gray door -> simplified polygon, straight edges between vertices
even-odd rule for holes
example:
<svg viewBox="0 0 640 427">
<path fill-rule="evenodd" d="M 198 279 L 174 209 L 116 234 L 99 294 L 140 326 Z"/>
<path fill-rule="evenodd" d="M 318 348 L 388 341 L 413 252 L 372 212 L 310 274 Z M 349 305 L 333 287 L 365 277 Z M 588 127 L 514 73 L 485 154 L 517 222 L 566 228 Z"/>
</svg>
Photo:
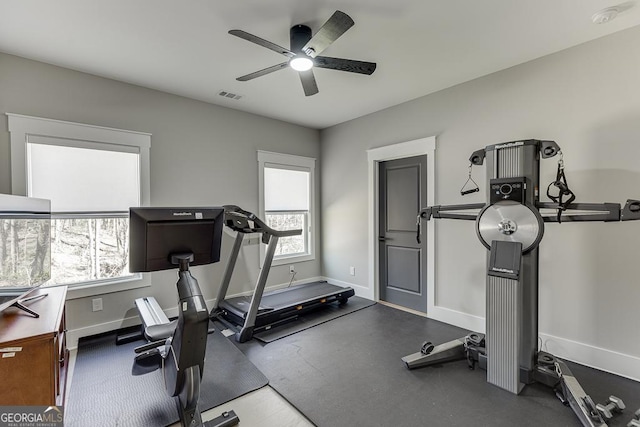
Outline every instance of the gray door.
<svg viewBox="0 0 640 427">
<path fill-rule="evenodd" d="M 424 207 L 427 199 L 426 188 L 426 177 L 427 159 L 425 155 L 379 163 L 379 228 L 378 232 L 379 250 L 379 269 L 380 299 L 395 304 L 422 312 L 427 311 L 427 302 L 425 273 L 426 267 L 426 238 L 424 230 L 420 245 L 416 239 L 416 217 L 421 207 Z"/>
</svg>

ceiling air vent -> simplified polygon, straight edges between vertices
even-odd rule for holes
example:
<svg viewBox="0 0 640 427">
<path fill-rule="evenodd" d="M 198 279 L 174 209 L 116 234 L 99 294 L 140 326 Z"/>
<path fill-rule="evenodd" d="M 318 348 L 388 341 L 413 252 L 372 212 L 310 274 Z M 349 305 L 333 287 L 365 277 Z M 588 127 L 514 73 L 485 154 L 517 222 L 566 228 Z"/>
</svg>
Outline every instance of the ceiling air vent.
<svg viewBox="0 0 640 427">
<path fill-rule="evenodd" d="M 218 92 L 218 95 L 223 97 L 231 99 L 238 100 L 242 98 L 242 95 L 240 95 L 226 91 L 222 90 Z"/>
</svg>

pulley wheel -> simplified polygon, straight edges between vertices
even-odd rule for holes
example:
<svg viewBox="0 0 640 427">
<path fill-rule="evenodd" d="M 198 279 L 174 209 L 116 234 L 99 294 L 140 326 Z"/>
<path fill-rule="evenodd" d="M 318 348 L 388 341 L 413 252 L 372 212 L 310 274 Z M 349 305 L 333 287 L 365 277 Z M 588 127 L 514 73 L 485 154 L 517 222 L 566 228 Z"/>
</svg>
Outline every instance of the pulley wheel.
<svg viewBox="0 0 640 427">
<path fill-rule="evenodd" d="M 476 223 L 476 229 L 479 239 L 487 249 L 491 249 L 491 242 L 495 240 L 504 241 L 518 242 L 522 243 L 523 253 L 526 253 L 534 249 L 540 243 L 544 231 L 543 220 L 539 213 L 536 209 L 520 203 L 508 200 L 506 201 L 500 201 L 484 208 L 478 216 Z"/>
</svg>

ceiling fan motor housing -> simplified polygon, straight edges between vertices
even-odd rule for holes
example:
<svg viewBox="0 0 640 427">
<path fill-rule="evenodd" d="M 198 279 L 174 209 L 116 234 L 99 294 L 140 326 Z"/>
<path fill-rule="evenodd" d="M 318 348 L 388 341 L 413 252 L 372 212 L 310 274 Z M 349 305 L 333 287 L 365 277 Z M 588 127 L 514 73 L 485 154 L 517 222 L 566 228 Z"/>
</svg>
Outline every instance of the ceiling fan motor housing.
<svg viewBox="0 0 640 427">
<path fill-rule="evenodd" d="M 303 53 L 302 49 L 307 43 L 311 39 L 312 35 L 311 28 L 307 26 L 303 25 L 294 25 L 290 30 L 290 50 L 297 54 Z"/>
</svg>

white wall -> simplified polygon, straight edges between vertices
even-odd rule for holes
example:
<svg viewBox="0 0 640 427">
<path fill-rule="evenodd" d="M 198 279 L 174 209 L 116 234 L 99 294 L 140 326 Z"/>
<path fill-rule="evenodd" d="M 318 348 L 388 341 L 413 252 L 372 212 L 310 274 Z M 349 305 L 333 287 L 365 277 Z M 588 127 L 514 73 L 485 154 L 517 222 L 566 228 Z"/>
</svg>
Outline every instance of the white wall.
<svg viewBox="0 0 640 427">
<path fill-rule="evenodd" d="M 11 193 L 9 138 L 5 113 L 9 112 L 28 115 L 152 133 L 150 156 L 151 170 L 151 206 L 236 204 L 256 212 L 258 207 L 258 176 L 257 149 L 319 158 L 319 132 L 302 127 L 70 70 L 0 53 L 0 139 L 0 193 Z M 67 302 L 67 320 L 72 346 L 75 337 L 93 334 L 139 322 L 133 302 L 137 296 L 154 295 L 164 309 L 171 309 L 178 305 L 175 284 L 178 276 L 175 271 L 152 273 L 152 287 L 102 295 L 104 311 L 91 312 L 91 298 L 74 299 Z M 258 246 L 243 247 L 244 258 L 239 260 L 229 294 L 251 290 L 257 277 L 259 263 Z M 211 266 L 200 266 L 193 269 L 207 300 L 214 299 L 233 240 L 230 235 L 225 235 L 221 262 Z M 296 265 L 296 280 L 320 276 L 320 263 L 318 259 Z M 272 267 L 268 285 L 288 283 L 289 275 L 287 266 Z"/>
<path fill-rule="evenodd" d="M 436 204 L 476 203 L 485 201 L 485 167 L 474 168 L 474 177 L 483 188 L 480 193 L 461 198 L 459 191 L 467 178 L 468 158 L 473 151 L 491 144 L 527 138 L 554 139 L 563 149 L 568 181 L 580 202 L 623 202 L 628 198 L 640 198 L 640 26 L 632 29 L 463 84 L 321 131 L 323 239 L 323 275 L 359 287 L 372 287 L 373 277 L 368 277 L 367 222 L 367 149 L 436 135 Z M 637 261 L 637 244 L 640 233 L 640 222 L 548 224 L 540 251 L 540 328 L 544 349 L 561 356 L 640 380 L 640 342 L 637 338 L 640 279 Z M 436 305 L 461 313 L 456 323 L 467 328 L 469 315 L 484 317 L 485 250 L 476 237 L 473 222 L 443 220 L 436 222 Z M 542 162 L 541 181 L 546 186 L 555 176 L 557 161 L 555 157 Z M 348 266 L 356 266 L 356 276 L 350 276 Z M 427 337 L 416 337 L 417 344 Z"/>
</svg>

